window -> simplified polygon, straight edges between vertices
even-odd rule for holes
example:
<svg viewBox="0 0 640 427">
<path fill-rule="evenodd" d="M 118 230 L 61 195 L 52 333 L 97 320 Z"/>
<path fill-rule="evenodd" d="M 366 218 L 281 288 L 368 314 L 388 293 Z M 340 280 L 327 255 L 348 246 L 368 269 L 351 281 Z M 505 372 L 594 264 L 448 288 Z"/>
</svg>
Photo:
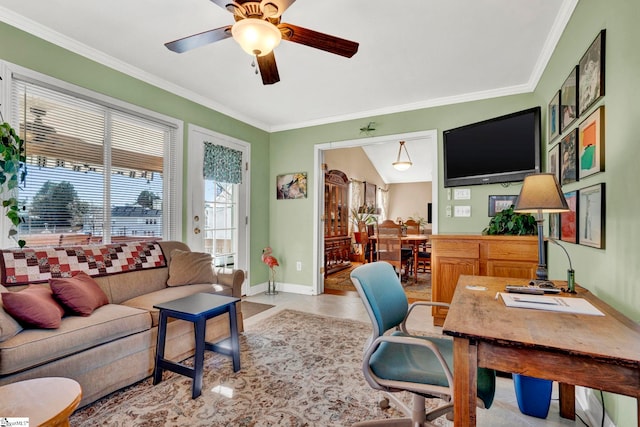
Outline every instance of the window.
<svg viewBox="0 0 640 427">
<path fill-rule="evenodd" d="M 138 108 L 113 100 L 113 104 L 78 88 L 77 92 L 14 74 L 11 80 L 11 122 L 26 142 L 27 172 L 26 185 L 19 190 L 18 198 L 23 208 L 23 221 L 19 228 L 19 236 L 29 246 L 52 245 L 90 241 L 110 242 L 147 239 L 179 239 L 180 222 L 177 213 L 179 209 L 176 194 L 181 181 L 177 175 L 177 154 L 179 122 L 168 120 L 152 112 L 140 112 Z"/>
</svg>

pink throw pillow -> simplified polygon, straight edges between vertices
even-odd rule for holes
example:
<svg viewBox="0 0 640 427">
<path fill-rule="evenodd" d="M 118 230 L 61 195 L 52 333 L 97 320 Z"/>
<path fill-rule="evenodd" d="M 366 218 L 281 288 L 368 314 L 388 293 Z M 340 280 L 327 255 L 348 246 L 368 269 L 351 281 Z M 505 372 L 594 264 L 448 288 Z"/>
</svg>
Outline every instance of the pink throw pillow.
<svg viewBox="0 0 640 427">
<path fill-rule="evenodd" d="M 2 293 L 2 301 L 5 310 L 17 320 L 25 324 L 41 328 L 52 329 L 58 328 L 61 323 L 61 319 L 64 314 L 64 310 L 54 299 L 51 290 L 47 287 L 43 285 L 30 285 L 26 288 L 17 292 L 6 292 Z"/>
<path fill-rule="evenodd" d="M 84 316 L 89 316 L 96 308 L 109 303 L 107 296 L 95 280 L 84 272 L 79 272 L 70 278 L 55 278 L 49 279 L 49 284 L 55 298 L 72 313 Z"/>
</svg>

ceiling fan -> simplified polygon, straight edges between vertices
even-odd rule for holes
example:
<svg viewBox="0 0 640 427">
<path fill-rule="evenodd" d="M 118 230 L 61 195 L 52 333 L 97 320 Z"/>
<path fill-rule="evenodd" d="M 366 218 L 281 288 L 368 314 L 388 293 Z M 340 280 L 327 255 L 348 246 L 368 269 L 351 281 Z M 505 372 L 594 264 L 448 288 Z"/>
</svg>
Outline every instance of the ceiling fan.
<svg viewBox="0 0 640 427">
<path fill-rule="evenodd" d="M 236 40 L 247 53 L 256 57 L 262 80 L 264 85 L 276 84 L 280 79 L 273 50 L 283 39 L 349 58 L 357 52 L 359 45 L 358 43 L 290 24 L 281 22 L 281 14 L 296 0 L 264 0 L 260 1 L 242 0 L 210 0 L 215 4 L 226 9 L 232 13 L 236 22 L 232 25 L 225 26 L 189 36 L 173 41 L 165 43 L 166 47 L 174 52 L 181 53 L 212 43 L 232 37 Z"/>
</svg>

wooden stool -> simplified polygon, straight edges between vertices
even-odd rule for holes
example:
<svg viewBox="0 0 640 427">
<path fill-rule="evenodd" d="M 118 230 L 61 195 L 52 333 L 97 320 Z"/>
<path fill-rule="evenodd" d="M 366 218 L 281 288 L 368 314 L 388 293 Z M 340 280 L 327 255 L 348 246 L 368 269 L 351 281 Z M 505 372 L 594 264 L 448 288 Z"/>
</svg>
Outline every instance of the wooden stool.
<svg viewBox="0 0 640 427">
<path fill-rule="evenodd" d="M 0 416 L 8 418 L 29 418 L 29 426 L 69 427 L 69 417 L 77 407 L 81 400 L 82 393 L 80 385 L 72 379 L 59 377 L 45 377 L 8 384 L 0 387 Z"/>
</svg>

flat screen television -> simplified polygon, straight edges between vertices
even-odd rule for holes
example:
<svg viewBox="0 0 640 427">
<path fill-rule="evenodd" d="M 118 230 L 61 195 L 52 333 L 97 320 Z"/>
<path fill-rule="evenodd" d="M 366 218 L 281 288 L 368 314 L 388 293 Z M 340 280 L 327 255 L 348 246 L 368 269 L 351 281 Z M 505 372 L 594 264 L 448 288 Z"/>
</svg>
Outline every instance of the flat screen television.
<svg viewBox="0 0 640 427">
<path fill-rule="evenodd" d="M 540 106 L 445 131 L 443 135 L 444 187 L 513 182 L 522 181 L 526 175 L 540 172 Z"/>
</svg>

